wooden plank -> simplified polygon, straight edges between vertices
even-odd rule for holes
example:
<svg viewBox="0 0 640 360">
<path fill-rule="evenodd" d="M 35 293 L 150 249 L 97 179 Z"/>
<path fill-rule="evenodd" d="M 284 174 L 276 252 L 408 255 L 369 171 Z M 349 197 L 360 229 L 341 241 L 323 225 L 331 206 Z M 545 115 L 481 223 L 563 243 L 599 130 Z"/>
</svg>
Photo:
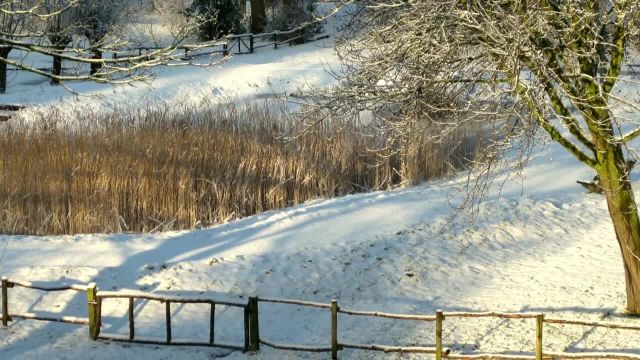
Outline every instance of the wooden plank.
<svg viewBox="0 0 640 360">
<path fill-rule="evenodd" d="M 88 318 L 83 318 L 68 316 L 55 317 L 36 314 L 37 313 L 14 313 L 9 316 L 10 319 L 15 318 L 19 318 L 29 320 L 34 320 L 65 323 L 80 325 L 89 325 L 90 323 Z"/>
<path fill-rule="evenodd" d="M 349 315 L 378 317 L 395 319 L 406 320 L 431 321 L 436 321 L 436 316 L 430 315 L 414 315 L 404 314 L 388 313 L 373 311 L 362 311 L 346 309 L 340 309 L 339 312 Z"/>
<path fill-rule="evenodd" d="M 338 356 L 338 339 L 337 330 L 338 332 L 337 325 L 338 327 L 337 321 L 337 317 L 339 308 L 338 307 L 337 300 L 333 298 L 331 305 L 331 342 L 332 360 L 337 360 Z"/>
<path fill-rule="evenodd" d="M 101 298 L 128 298 L 132 297 L 139 299 L 153 300 L 162 302 L 181 303 L 211 304 L 215 304 L 243 308 L 248 306 L 244 303 L 214 299 L 212 298 L 207 298 L 185 297 L 169 296 L 132 290 L 122 290 L 120 291 L 98 291 L 97 296 Z"/>
<path fill-rule="evenodd" d="M 544 322 L 547 323 L 559 324 L 568 325 L 575 325 L 590 326 L 608 328 L 617 329 L 636 330 L 640 331 L 640 325 L 632 325 L 621 323 L 608 322 L 590 321 L 569 320 L 553 318 L 544 318 Z"/>
<path fill-rule="evenodd" d="M 214 343 L 215 327 L 215 304 L 211 304 L 210 317 L 210 328 L 209 339 L 209 343 L 212 344 Z"/>
<path fill-rule="evenodd" d="M 536 319 L 536 344 L 535 348 L 536 354 L 536 360 L 542 360 L 543 354 L 543 347 L 542 343 L 543 339 L 543 325 L 544 315 L 538 315 Z"/>
<path fill-rule="evenodd" d="M 552 357 L 554 359 L 607 359 L 630 360 L 640 360 L 640 354 L 624 353 L 598 353 L 600 352 L 590 353 L 586 352 L 584 353 L 545 353 L 545 357 L 548 356 Z"/>
<path fill-rule="evenodd" d="M 129 332 L 129 340 L 133 340 L 135 336 L 134 314 L 134 298 L 129 298 L 128 311 Z"/>
<path fill-rule="evenodd" d="M 298 351 L 311 352 L 331 352 L 333 348 L 329 347 L 308 346 L 304 345 L 282 344 L 275 343 L 265 339 L 261 338 L 260 343 L 268 346 L 275 349 L 286 350 Z"/>
<path fill-rule="evenodd" d="M 13 112 L 18 111 L 25 108 L 24 106 L 18 105 L 4 104 L 0 104 L 0 111 L 11 111 Z"/>
<path fill-rule="evenodd" d="M 250 297 L 248 301 L 249 318 L 250 344 L 250 351 L 259 351 L 259 343 L 260 345 L 259 336 L 259 324 L 258 301 L 257 297 Z"/>
<path fill-rule="evenodd" d="M 96 292 L 97 294 L 97 287 L 95 283 L 90 283 L 87 287 L 87 298 L 88 310 L 89 330 L 89 334 L 91 339 L 96 340 L 99 334 L 100 330 L 98 318 L 98 310 Z"/>
<path fill-rule="evenodd" d="M 154 339 L 150 339 L 138 337 L 132 341 L 129 340 L 127 336 L 112 334 L 103 334 L 98 337 L 99 340 L 105 340 L 123 342 L 128 342 L 140 344 L 167 345 L 165 340 Z M 239 345 L 234 344 L 218 343 L 210 344 L 207 342 L 190 341 L 178 340 L 172 340 L 170 346 L 188 346 L 211 347 L 215 347 L 242 351 L 243 347 Z"/>
<path fill-rule="evenodd" d="M 492 317 L 497 318 L 522 319 L 535 319 L 541 313 L 517 313 L 495 312 L 445 312 L 443 316 L 448 317 L 474 318 Z"/>
<path fill-rule="evenodd" d="M 165 304 L 166 325 L 166 343 L 169 344 L 171 343 L 172 334 L 171 323 L 171 308 L 170 306 L 171 302 L 167 301 Z"/>
<path fill-rule="evenodd" d="M 3 276 L 1 279 L 2 295 L 2 323 L 3 327 L 8 325 L 9 318 L 10 320 L 8 309 L 8 278 Z"/>
<path fill-rule="evenodd" d="M 249 310 L 247 306 L 244 310 L 244 351 L 248 351 L 249 349 L 250 343 L 249 322 Z"/>
<path fill-rule="evenodd" d="M 258 301 L 261 302 L 277 303 L 286 304 L 298 305 L 302 306 L 313 307 L 331 309 L 331 304 L 320 303 L 316 302 L 297 300 L 284 299 L 276 298 L 266 298 L 258 297 Z"/>
<path fill-rule="evenodd" d="M 67 285 L 61 285 L 51 284 L 47 286 L 48 283 L 36 283 L 25 281 L 9 280 L 10 283 L 16 286 L 33 289 L 49 292 L 52 291 L 58 291 L 73 290 L 81 292 L 87 291 L 88 287 L 87 285 L 79 285 L 75 284 Z"/>
<path fill-rule="evenodd" d="M 391 346 L 382 345 L 374 344 L 363 344 L 341 343 L 341 348 L 359 349 L 362 350 L 379 351 L 387 353 L 413 353 L 436 354 L 436 348 L 432 347 L 413 347 Z M 445 348 L 442 355 L 447 356 L 451 350 Z"/>
<path fill-rule="evenodd" d="M 442 344 L 442 340 L 443 320 L 444 318 L 442 310 L 437 310 L 436 313 L 436 330 L 435 328 L 436 336 L 436 350 L 435 354 L 436 360 L 442 360 L 443 355 Z"/>
<path fill-rule="evenodd" d="M 472 360 L 477 360 L 481 359 L 486 360 L 534 360 L 536 356 L 522 355 L 515 355 L 493 354 L 483 354 L 465 355 L 451 354 L 446 357 L 449 359 Z M 545 359 L 551 359 L 551 357 L 546 357 L 545 355 Z"/>
</svg>

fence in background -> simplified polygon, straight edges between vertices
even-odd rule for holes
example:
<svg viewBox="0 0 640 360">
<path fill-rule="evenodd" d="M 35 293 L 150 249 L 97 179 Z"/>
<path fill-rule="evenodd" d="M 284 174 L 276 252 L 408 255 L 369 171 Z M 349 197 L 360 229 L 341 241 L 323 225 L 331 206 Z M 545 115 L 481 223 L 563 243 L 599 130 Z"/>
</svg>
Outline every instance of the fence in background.
<svg viewBox="0 0 640 360">
<path fill-rule="evenodd" d="M 329 35 L 311 36 L 308 35 L 308 29 L 313 26 L 317 26 L 317 23 L 312 22 L 290 30 L 282 31 L 277 30 L 272 32 L 255 34 L 251 33 L 228 35 L 220 39 L 193 45 L 182 45 L 175 48 L 175 59 L 183 61 L 191 61 L 199 57 L 210 56 L 217 54 L 224 56 L 234 55 L 251 54 L 257 49 L 268 47 L 278 48 L 288 44 L 290 46 L 329 38 Z M 166 48 L 149 46 L 128 48 L 115 52 L 107 51 L 105 54 L 115 60 L 120 58 L 125 59 L 129 57 L 148 55 L 153 58 L 154 52 L 166 50 Z M 25 69 L 12 67 L 7 70 L 16 71 L 30 71 Z M 52 71 L 52 68 L 37 68 L 37 70 L 44 71 Z M 62 70 L 68 70 L 66 67 Z"/>
<path fill-rule="evenodd" d="M 23 106 L 13 105 L 0 104 L 0 121 L 8 121 L 14 114 L 16 112 L 24 108 Z"/>
<path fill-rule="evenodd" d="M 308 35 L 308 27 L 317 25 L 315 23 L 311 23 L 286 31 L 274 31 L 266 33 L 255 34 L 251 33 L 228 35 L 218 40 L 203 43 L 195 45 L 183 45 L 176 48 L 180 60 L 187 61 L 200 57 L 218 54 L 225 56 L 232 54 L 238 55 L 247 54 L 252 54 L 257 49 L 268 47 L 272 47 L 276 49 L 285 45 L 293 46 L 293 45 L 316 41 L 329 38 L 329 35 L 311 36 Z M 141 56 L 165 49 L 158 47 L 135 47 L 111 54 L 114 59 L 121 57 Z"/>
<path fill-rule="evenodd" d="M 99 291 L 95 283 L 84 285 L 46 285 L 14 280 L 2 276 L 2 323 L 5 327 L 15 318 L 61 322 L 88 326 L 90 339 L 122 341 L 133 343 L 180 346 L 204 346 L 225 348 L 244 351 L 259 351 L 260 344 L 277 349 L 310 352 L 330 352 L 332 359 L 337 359 L 339 350 L 352 349 L 390 353 L 420 353 L 433 355 L 437 360 L 446 359 L 536 359 L 592 359 L 599 358 L 633 360 L 640 360 L 640 354 L 599 352 L 595 353 L 551 353 L 543 351 L 543 324 L 552 324 L 569 325 L 640 331 L 640 325 L 610 322 L 573 320 L 547 317 L 542 313 L 468 312 L 444 312 L 439 310 L 433 315 L 416 315 L 354 310 L 340 308 L 336 299 L 330 303 L 323 303 L 285 299 L 250 297 L 246 303 L 218 300 L 207 298 L 196 298 L 165 296 L 151 293 L 134 291 Z M 535 348 L 532 355 L 478 354 L 470 355 L 452 354 L 450 349 L 443 347 L 443 326 L 446 318 L 480 318 L 525 319 L 535 320 Z M 331 328 L 329 346 L 317 346 L 281 344 L 270 341 L 260 336 L 259 329 L 259 302 L 286 304 L 324 309 L 330 312 Z M 348 343 L 339 341 L 338 314 L 353 316 L 375 317 L 411 321 L 435 322 L 435 347 L 410 347 L 368 344 Z M 16 286 L 48 292 L 57 291 L 70 291 L 87 292 L 87 318 L 81 318 L 65 316 L 58 317 L 42 316 L 32 313 L 9 313 L 9 303 L 8 290 Z M 188 341 L 177 341 L 172 339 L 171 304 L 207 304 L 211 306 L 209 315 L 210 323 L 208 342 Z M 137 298 L 165 303 L 166 338 L 162 339 L 142 339 L 135 336 L 134 304 Z M 244 344 L 228 344 L 215 342 L 215 311 L 216 305 L 236 307 L 244 310 L 243 322 L 244 334 Z M 128 336 L 121 336 L 100 334 L 102 317 L 101 312 L 103 300 L 116 298 L 128 299 Z"/>
</svg>

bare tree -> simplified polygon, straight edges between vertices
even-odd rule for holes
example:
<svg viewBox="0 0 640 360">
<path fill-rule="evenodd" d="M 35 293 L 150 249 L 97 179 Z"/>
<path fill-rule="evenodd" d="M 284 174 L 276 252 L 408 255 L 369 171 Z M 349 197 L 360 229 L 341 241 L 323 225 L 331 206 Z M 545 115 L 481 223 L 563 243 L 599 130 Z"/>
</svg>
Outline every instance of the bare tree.
<svg viewBox="0 0 640 360">
<path fill-rule="evenodd" d="M 251 0 L 251 33 L 259 33 L 264 31 L 266 26 L 266 13 L 265 0 Z"/>
<path fill-rule="evenodd" d="M 27 37 L 30 33 L 29 28 L 30 24 L 28 12 L 35 6 L 35 1 L 26 1 L 0 0 L 0 58 L 7 58 L 15 46 L 2 41 L 2 38 L 15 39 L 21 39 Z M 0 61 L 0 94 L 6 93 L 7 77 L 7 63 Z"/>
<path fill-rule="evenodd" d="M 123 23 L 121 13 L 127 10 L 119 5 L 125 5 L 126 0 L 0 0 L 2 5 L 0 9 L 0 25 L 3 29 L 0 33 L 0 77 L 4 70 L 4 82 L 0 82 L 0 89 L 6 89 L 6 66 L 10 65 L 22 70 L 48 77 L 54 82 L 78 80 L 86 80 L 104 83 L 119 83 L 142 80 L 147 80 L 152 74 L 148 69 L 161 65 L 177 66 L 182 65 L 208 66 L 219 63 L 225 59 L 212 57 L 200 61 L 183 59 L 184 54 L 178 52 L 176 47 L 188 45 L 192 51 L 213 45 L 208 43 L 185 43 L 194 30 L 190 28 L 193 24 L 189 22 L 181 22 L 182 29 L 171 29 L 173 34 L 180 35 L 164 40 L 162 46 L 140 53 L 131 49 L 152 39 L 132 39 L 121 30 L 128 25 Z M 54 58 L 54 72 L 50 73 L 31 64 L 23 59 L 10 59 L 7 54 L 13 49 L 21 50 L 29 56 L 49 56 Z M 80 35 L 90 40 L 90 47 L 76 46 L 62 51 L 64 46 L 71 35 Z M 61 74 L 60 69 L 63 60 L 76 65 L 76 72 Z M 101 55 L 106 51 L 115 55 L 111 58 L 105 58 Z M 87 74 L 80 65 L 88 65 L 92 70 Z"/>
<path fill-rule="evenodd" d="M 524 163 L 534 137 L 540 128 L 554 141 L 597 174 L 612 220 L 624 263 L 628 311 L 640 315 L 640 221 L 629 176 L 635 152 L 629 145 L 640 133 L 638 105 L 615 96 L 612 90 L 619 81 L 628 40 L 635 35 L 640 3 L 635 0 L 361 0 L 344 6 L 352 13 L 343 37 L 338 42 L 338 52 L 344 63 L 344 76 L 323 105 L 322 111 L 358 118 L 365 110 L 372 115 L 372 123 L 390 134 L 389 141 L 409 140 L 416 131 L 430 131 L 436 141 L 455 129 L 470 123 L 479 123 L 487 132 L 487 149 L 475 172 L 485 175 L 470 184 L 471 195 L 483 194 L 494 173 L 490 170 L 504 166 L 519 167 Z M 520 149 L 521 156 L 503 156 L 505 149 Z"/>
<path fill-rule="evenodd" d="M 72 40 L 74 33 L 77 33 L 81 24 L 79 22 L 77 7 L 73 5 L 72 0 L 46 0 L 44 4 L 44 14 L 49 15 L 46 19 L 46 24 L 45 33 L 49 40 L 55 51 L 62 52 Z M 52 73 L 57 76 L 61 75 L 62 69 L 62 58 L 58 55 L 53 55 L 53 66 Z M 56 79 L 52 79 L 52 83 L 57 84 L 60 82 Z"/>
<path fill-rule="evenodd" d="M 102 59 L 103 52 L 111 40 L 107 37 L 121 21 L 124 15 L 128 13 L 128 2 L 125 0 L 80 0 L 77 11 L 79 20 L 82 24 L 82 33 L 91 42 L 91 48 L 92 58 L 96 60 Z M 98 61 L 91 64 L 91 74 L 94 75 L 100 71 L 102 64 Z"/>
</svg>

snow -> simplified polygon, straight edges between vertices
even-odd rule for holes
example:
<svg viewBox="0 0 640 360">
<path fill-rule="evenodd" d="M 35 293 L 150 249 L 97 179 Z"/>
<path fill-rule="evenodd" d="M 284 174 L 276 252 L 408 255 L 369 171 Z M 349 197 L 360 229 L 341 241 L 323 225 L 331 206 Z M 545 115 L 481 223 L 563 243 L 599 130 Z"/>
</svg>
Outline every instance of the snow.
<svg viewBox="0 0 640 360">
<path fill-rule="evenodd" d="M 320 199 L 293 207 L 264 213 L 207 229 L 153 234 L 92 234 L 69 236 L 0 236 L 0 274 L 17 280 L 71 284 L 97 283 L 102 291 L 143 291 L 168 296 L 207 297 L 245 303 L 248 296 L 298 299 L 326 303 L 335 297 L 343 308 L 411 314 L 433 314 L 435 310 L 541 312 L 567 318 L 639 323 L 624 315 L 625 298 L 623 266 L 605 203 L 600 195 L 586 195 L 574 181 L 592 179 L 594 174 L 556 146 L 536 150 L 534 159 L 521 176 L 486 198 L 473 223 L 464 215 L 452 218 L 464 176 L 391 191 L 353 195 L 329 200 Z M 258 50 L 257 54 L 236 56 L 218 68 L 171 68 L 162 70 L 153 84 L 115 87 L 84 83 L 69 84 L 81 97 L 29 74 L 13 77 L 0 102 L 33 105 L 102 106 L 149 101 L 198 101 L 204 97 L 253 99 L 295 91 L 307 84 L 323 86 L 335 81 L 325 70 L 338 64 L 329 40 L 292 47 Z M 221 356 L 230 359 L 326 359 L 328 355 L 275 350 L 263 346 L 257 355 L 222 349 L 130 344 L 90 340 L 86 326 L 19 320 L 0 328 L 0 359 L 65 358 L 208 359 Z M 504 352 L 512 355 L 533 352 L 535 324 L 530 320 L 444 319 L 444 345 L 456 353 Z M 260 303 L 260 336 L 272 342 L 328 347 L 330 336 L 329 313 L 325 310 L 288 305 Z M 430 323 L 339 315 L 339 338 L 342 342 L 414 346 L 434 345 L 434 325 Z M 627 331 L 546 324 L 544 339 L 545 352 L 588 351 L 640 352 L 636 334 Z M 9 291 L 10 312 L 30 312 L 48 316 L 86 317 L 86 294 L 73 291 L 45 293 L 15 287 Z M 208 341 L 209 305 L 172 305 L 173 339 Z M 164 339 L 164 305 L 155 301 L 136 301 L 136 337 Z M 220 306 L 216 307 L 216 342 L 243 343 L 242 309 Z M 103 305 L 103 333 L 127 335 L 127 300 L 109 298 Z M 344 349 L 339 356 L 344 359 L 396 358 L 383 354 Z M 631 88 L 623 88 L 621 94 L 636 94 Z"/>
<path fill-rule="evenodd" d="M 336 81 L 327 70 L 341 68 L 333 48 L 336 22 L 334 17 L 330 17 L 324 27 L 325 32 L 316 37 L 328 36 L 328 38 L 294 46 L 266 47 L 255 50 L 254 54 L 240 55 L 232 55 L 229 60 L 213 66 L 160 66 L 153 69 L 154 78 L 146 82 L 138 81 L 122 85 L 100 84 L 85 81 L 67 82 L 62 86 L 51 85 L 48 78 L 22 71 L 9 71 L 8 76 L 7 93 L 0 95 L 0 103 L 33 106 L 59 105 L 60 108 L 98 106 L 109 108 L 116 106 L 143 104 L 153 101 L 183 102 L 188 100 L 198 104 L 204 98 L 223 102 L 233 100 L 248 100 L 271 97 L 284 94 L 288 95 L 308 86 L 325 86 Z M 51 67 L 51 58 L 39 55 L 28 55 L 20 51 L 12 51 L 8 57 L 38 67 Z M 202 57 L 197 59 L 198 64 L 216 63 L 223 58 L 219 54 L 211 57 Z M 321 15 L 331 10 L 332 4 L 327 2 L 318 8 Z M 74 63 L 66 62 L 62 65 L 76 70 Z"/>
</svg>

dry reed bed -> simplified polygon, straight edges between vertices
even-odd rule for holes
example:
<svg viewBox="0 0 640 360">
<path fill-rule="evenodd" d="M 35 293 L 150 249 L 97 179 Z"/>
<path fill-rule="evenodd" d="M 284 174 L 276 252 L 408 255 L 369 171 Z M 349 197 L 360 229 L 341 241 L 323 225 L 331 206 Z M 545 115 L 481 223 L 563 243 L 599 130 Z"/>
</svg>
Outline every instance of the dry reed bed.
<svg viewBox="0 0 640 360">
<path fill-rule="evenodd" d="M 316 198 L 327 198 L 358 192 L 388 188 L 443 176 L 464 165 L 477 152 L 473 134 L 458 132 L 443 144 L 433 144 L 417 135 L 410 143 L 396 145 L 397 155 L 383 157 L 368 150 L 384 142 L 380 135 L 364 127 L 355 129 L 328 122 L 292 139 L 292 121 L 268 104 L 241 107 L 204 104 L 176 108 L 156 105 L 142 110 L 121 109 L 108 112 L 86 110 L 73 113 L 73 125 L 68 120 L 69 115 L 55 109 L 35 111 L 28 123 L 18 120 L 0 124 L 0 232 L 12 234 L 63 234 L 130 231 L 141 232 L 190 228 L 219 223 L 273 209 L 289 206 Z"/>
</svg>

